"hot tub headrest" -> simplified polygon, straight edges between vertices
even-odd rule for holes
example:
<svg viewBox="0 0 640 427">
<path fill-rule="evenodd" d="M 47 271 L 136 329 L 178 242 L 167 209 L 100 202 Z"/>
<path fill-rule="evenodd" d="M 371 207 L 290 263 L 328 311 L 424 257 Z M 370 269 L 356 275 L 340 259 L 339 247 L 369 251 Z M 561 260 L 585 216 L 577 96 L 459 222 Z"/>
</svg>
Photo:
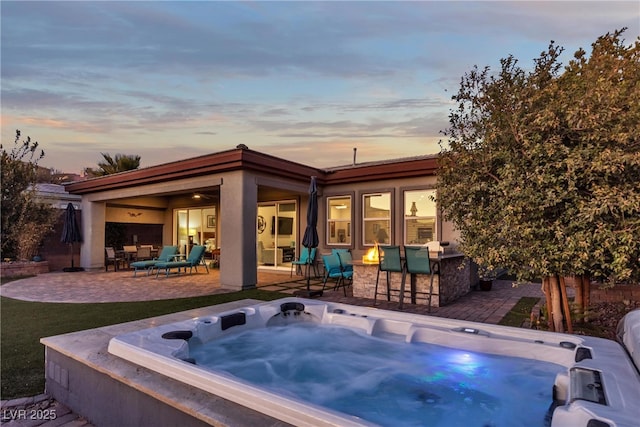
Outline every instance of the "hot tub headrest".
<svg viewBox="0 0 640 427">
<path fill-rule="evenodd" d="M 303 312 L 305 308 L 305 305 L 301 303 L 297 302 L 288 302 L 281 304 L 280 308 L 283 313 L 288 311 L 293 310 L 300 312 Z"/>
</svg>

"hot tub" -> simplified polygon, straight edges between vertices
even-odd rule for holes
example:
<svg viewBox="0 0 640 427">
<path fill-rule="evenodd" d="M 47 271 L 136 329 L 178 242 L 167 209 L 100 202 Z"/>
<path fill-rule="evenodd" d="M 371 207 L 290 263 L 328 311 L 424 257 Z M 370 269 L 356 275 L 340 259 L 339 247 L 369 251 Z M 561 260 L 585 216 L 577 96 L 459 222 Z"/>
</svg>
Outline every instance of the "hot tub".
<svg viewBox="0 0 640 427">
<path fill-rule="evenodd" d="M 489 325 L 297 298 L 287 298 L 177 322 L 114 337 L 109 341 L 109 353 L 179 381 L 294 425 L 326 426 L 398 425 L 405 423 L 431 425 L 451 425 L 451 420 L 439 417 L 445 413 L 458 414 L 467 411 L 470 418 L 482 425 L 595 426 L 636 426 L 640 416 L 640 375 L 623 348 L 615 342 L 601 339 Z M 280 384 L 272 384 L 281 374 L 273 370 L 296 371 L 294 376 L 301 384 L 280 392 Z M 319 384 L 309 378 L 329 376 L 334 370 L 341 386 Z M 396 399 L 390 408 L 382 407 L 390 398 L 374 401 L 385 389 Z M 535 402 L 545 405 L 540 413 L 521 415 Z M 328 358 L 312 345 L 317 341 L 329 345 Z M 264 353 L 269 347 L 283 357 L 275 362 Z M 351 410 L 359 400 L 372 400 L 367 408 Z M 420 418 L 403 421 L 398 417 L 411 411 Z M 506 387 L 514 387 L 523 397 L 514 397 L 514 391 Z M 272 333 L 275 338 L 255 341 Z M 301 362 L 306 355 L 313 356 L 310 362 Z M 234 355 L 241 355 L 239 362 L 230 361 Z M 356 342 L 350 354 L 344 349 Z M 357 366 L 346 363 L 361 358 Z M 325 370 L 315 373 L 310 370 L 317 367 Z M 345 378 L 357 370 L 355 378 Z M 406 391 L 407 397 L 397 397 Z"/>
</svg>

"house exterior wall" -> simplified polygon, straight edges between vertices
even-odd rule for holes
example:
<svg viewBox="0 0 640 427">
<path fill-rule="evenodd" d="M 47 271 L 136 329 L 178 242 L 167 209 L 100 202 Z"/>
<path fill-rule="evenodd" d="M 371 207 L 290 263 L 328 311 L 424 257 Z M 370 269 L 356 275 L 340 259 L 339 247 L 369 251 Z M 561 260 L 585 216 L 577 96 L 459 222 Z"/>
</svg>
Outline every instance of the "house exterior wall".
<svg viewBox="0 0 640 427">
<path fill-rule="evenodd" d="M 351 243 L 347 246 L 357 260 L 370 247 L 362 242 L 362 195 L 368 193 L 383 192 L 391 194 L 391 207 L 392 243 L 402 245 L 404 221 L 403 212 L 403 191 L 410 189 L 431 189 L 435 187 L 436 158 L 428 156 L 321 170 L 250 150 L 242 145 L 233 150 L 69 184 L 69 193 L 82 196 L 82 227 L 85 240 L 81 249 L 81 266 L 87 269 L 104 268 L 105 221 L 163 224 L 162 245 L 174 244 L 174 209 L 217 206 L 216 243 L 220 250 L 220 279 L 222 286 L 232 289 L 244 289 L 254 287 L 257 281 L 257 240 L 256 223 L 258 203 L 294 199 L 297 203 L 296 229 L 293 237 L 297 243 L 298 257 L 306 222 L 309 183 L 311 175 L 318 177 L 318 230 L 321 254 L 337 246 L 327 242 L 327 197 L 339 195 L 350 195 L 352 201 L 351 224 L 352 228 Z M 453 227 L 438 218 L 436 237 L 440 240 L 457 241 L 457 235 Z M 215 195 L 215 200 L 196 202 L 190 197 L 196 192 L 207 192 Z"/>
<path fill-rule="evenodd" d="M 320 250 L 327 252 L 333 248 L 346 246 L 327 244 L 327 198 L 344 195 L 352 198 L 352 236 L 351 244 L 346 247 L 352 250 L 354 258 L 360 258 L 371 247 L 363 244 L 362 227 L 363 219 L 363 195 L 373 193 L 391 193 L 392 202 L 391 213 L 392 234 L 390 244 L 403 245 L 404 219 L 404 190 L 434 189 L 436 185 L 436 176 L 431 176 L 398 179 L 381 180 L 325 186 L 323 190 L 323 195 L 319 200 L 319 214 L 318 229 L 320 240 Z M 459 235 L 454 228 L 453 224 L 443 221 L 440 212 L 438 215 L 436 236 L 439 241 L 448 241 L 454 244 L 458 241 Z"/>
<path fill-rule="evenodd" d="M 143 224 L 164 224 L 165 220 L 164 214 L 166 207 L 162 209 L 149 209 L 144 207 L 130 208 L 108 206 L 106 212 L 106 221 L 109 222 L 134 223 Z"/>
</svg>

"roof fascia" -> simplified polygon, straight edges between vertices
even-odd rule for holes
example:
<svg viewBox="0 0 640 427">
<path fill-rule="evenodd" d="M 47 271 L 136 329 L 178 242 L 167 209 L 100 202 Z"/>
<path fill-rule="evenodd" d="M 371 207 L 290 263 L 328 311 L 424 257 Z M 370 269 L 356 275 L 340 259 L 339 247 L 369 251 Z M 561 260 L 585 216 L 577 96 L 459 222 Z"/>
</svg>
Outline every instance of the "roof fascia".
<svg viewBox="0 0 640 427">
<path fill-rule="evenodd" d="M 64 189 L 73 194 L 87 194 L 96 192 L 165 182 L 169 181 L 238 170 L 246 170 L 264 172 L 277 176 L 292 179 L 308 180 L 311 175 L 324 175 L 324 171 L 247 149 L 235 149 L 189 159 L 149 167 L 66 184 Z"/>
<path fill-rule="evenodd" d="M 425 176 L 431 176 L 435 175 L 438 167 L 438 160 L 434 157 L 377 164 L 360 167 L 346 168 L 329 171 L 327 173 L 326 184 L 340 184 L 391 179 L 398 179 Z"/>
<path fill-rule="evenodd" d="M 307 181 L 310 176 L 316 176 L 320 185 L 344 184 L 389 179 L 396 179 L 435 175 L 437 168 L 437 157 L 432 157 L 408 160 L 404 159 L 375 164 L 330 170 L 318 169 L 245 148 L 235 149 L 149 167 L 66 184 L 65 188 L 69 193 L 81 195 L 97 192 L 165 182 L 169 181 L 238 170 L 245 170 L 270 174 L 272 176 L 302 181 Z"/>
</svg>

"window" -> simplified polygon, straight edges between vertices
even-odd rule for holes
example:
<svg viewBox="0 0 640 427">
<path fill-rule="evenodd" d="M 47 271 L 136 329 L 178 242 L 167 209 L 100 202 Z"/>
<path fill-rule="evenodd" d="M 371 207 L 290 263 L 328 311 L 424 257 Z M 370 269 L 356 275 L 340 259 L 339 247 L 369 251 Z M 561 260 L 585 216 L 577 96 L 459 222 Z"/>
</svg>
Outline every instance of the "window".
<svg viewBox="0 0 640 427">
<path fill-rule="evenodd" d="M 384 244 L 388 244 L 392 241 L 391 236 L 391 193 L 381 193 L 379 194 L 367 194 L 363 195 L 363 245 L 373 245 L 377 243 Z"/>
<path fill-rule="evenodd" d="M 435 196 L 435 190 L 417 190 L 413 191 L 404 191 L 404 219 L 405 223 L 404 232 L 404 241 L 406 245 L 421 245 L 437 239 L 436 232 L 436 203 L 433 199 Z"/>
<path fill-rule="evenodd" d="M 347 245 L 351 245 L 351 213 L 352 211 L 351 196 L 342 196 L 340 197 L 331 197 L 327 199 L 327 240 L 328 244 Z"/>
</svg>

